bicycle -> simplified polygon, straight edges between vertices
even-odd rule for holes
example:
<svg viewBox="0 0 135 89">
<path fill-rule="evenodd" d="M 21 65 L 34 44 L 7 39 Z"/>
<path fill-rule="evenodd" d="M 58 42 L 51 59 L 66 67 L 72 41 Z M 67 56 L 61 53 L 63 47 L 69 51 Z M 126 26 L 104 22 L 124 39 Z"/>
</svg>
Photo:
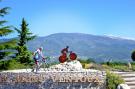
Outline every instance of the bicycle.
<svg viewBox="0 0 135 89">
<path fill-rule="evenodd" d="M 38 68 L 39 66 L 38 71 L 42 68 L 42 65 L 45 72 L 45 68 L 48 68 L 49 66 L 47 62 L 44 60 L 50 59 L 50 57 L 45 57 L 47 58 L 44 58 L 37 63 L 39 63 L 38 67 L 37 65 L 34 61 L 28 64 L 30 65 L 27 65 L 26 70 L 26 72 L 36 72 L 37 68 L 37 66 Z"/>
<path fill-rule="evenodd" d="M 59 56 L 59 62 L 62 63 L 66 62 L 67 61 L 72 61 L 77 59 L 77 54 L 71 51 L 70 50 L 67 54 L 65 53 Z"/>
</svg>

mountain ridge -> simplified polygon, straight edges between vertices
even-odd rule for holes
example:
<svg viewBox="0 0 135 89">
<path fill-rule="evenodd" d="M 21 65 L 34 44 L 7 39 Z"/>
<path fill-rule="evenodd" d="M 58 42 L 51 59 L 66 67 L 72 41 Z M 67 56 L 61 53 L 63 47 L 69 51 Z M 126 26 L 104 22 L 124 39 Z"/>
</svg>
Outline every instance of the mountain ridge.
<svg viewBox="0 0 135 89">
<path fill-rule="evenodd" d="M 38 37 L 32 41 L 31 40 L 28 44 L 29 49 L 32 51 L 36 50 L 37 47 L 43 46 L 45 50 L 44 49 L 44 54 L 48 56 L 57 56 L 61 55 L 60 50 L 61 52 L 61 49 L 68 45 L 72 51 L 78 54 L 78 56 L 83 57 L 93 58 L 97 61 L 107 61 L 111 59 L 113 59 L 115 61 L 126 61 L 131 60 L 130 56 L 131 52 L 135 49 L 135 40 L 124 39 L 122 38 L 117 39 L 113 39 L 109 37 L 104 36 L 100 36 L 88 34 L 80 33 L 57 33 L 42 37 Z"/>
<path fill-rule="evenodd" d="M 117 37 L 119 38 L 105 36 L 101 36 L 89 34 L 79 33 L 56 33 L 46 36 L 38 37 L 35 39 L 29 42 L 28 43 L 27 45 L 29 50 L 33 52 L 38 48 L 42 46 L 44 48 L 43 52 L 45 56 L 52 56 L 59 57 L 61 54 L 61 49 L 62 49 L 68 45 L 71 48 L 68 50 L 71 50 L 76 53 L 79 57 L 88 58 L 92 58 L 96 61 L 99 62 L 103 62 L 107 61 L 111 59 L 114 61 L 128 61 L 132 59 L 130 57 L 132 52 L 135 48 L 135 40 L 133 40 L 121 38 Z M 0 39 L 0 42 L 8 41 L 10 39 Z"/>
</svg>

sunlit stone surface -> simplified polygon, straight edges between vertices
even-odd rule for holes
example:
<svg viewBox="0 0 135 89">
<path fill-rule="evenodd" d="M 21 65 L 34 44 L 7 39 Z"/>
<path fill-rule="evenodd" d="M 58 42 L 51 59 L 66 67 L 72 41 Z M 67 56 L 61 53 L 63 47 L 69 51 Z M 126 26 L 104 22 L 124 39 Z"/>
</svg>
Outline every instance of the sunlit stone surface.
<svg viewBox="0 0 135 89">
<path fill-rule="evenodd" d="M 36 74 L 37 73 L 27 72 L 26 73 L 26 69 L 21 70 L 17 70 L 5 71 L 0 73 L 0 89 L 105 89 L 105 79 L 104 72 L 99 71 L 97 70 L 87 69 L 83 69 L 82 66 L 79 61 L 73 61 L 71 62 L 67 62 L 65 63 L 52 66 L 50 68 L 42 69 Z"/>
</svg>

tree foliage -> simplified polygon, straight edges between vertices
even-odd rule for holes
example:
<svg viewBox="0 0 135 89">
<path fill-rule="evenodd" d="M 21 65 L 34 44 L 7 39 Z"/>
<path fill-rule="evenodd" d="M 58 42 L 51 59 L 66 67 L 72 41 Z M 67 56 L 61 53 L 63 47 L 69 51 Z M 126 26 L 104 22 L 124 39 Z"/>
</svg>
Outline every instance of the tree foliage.
<svg viewBox="0 0 135 89">
<path fill-rule="evenodd" d="M 135 61 L 135 51 L 133 51 L 131 55 L 132 60 Z"/>
<path fill-rule="evenodd" d="M 22 20 L 21 29 L 17 29 L 17 28 L 14 29 L 18 32 L 19 36 L 18 34 L 19 39 L 18 42 L 17 51 L 18 53 L 17 54 L 18 58 L 16 58 L 20 61 L 18 62 L 25 63 L 29 63 L 31 58 L 31 54 L 28 50 L 26 44 L 28 41 L 32 40 L 37 36 L 33 35 L 34 34 L 30 32 L 28 28 L 28 24 L 26 22 L 24 18 Z"/>
<path fill-rule="evenodd" d="M 16 42 L 13 38 L 12 40 L 9 40 L 5 42 L 0 42 L 0 59 L 4 59 L 7 55 L 8 56 L 14 52 L 10 51 L 10 50 L 14 48 L 16 44 Z M 0 39 L 1 38 L 6 36 L 13 32 L 13 30 L 11 30 L 11 26 L 7 26 L 3 25 L 8 21 L 4 20 L 0 20 Z M 9 7 L 3 7 L 5 8 L 1 8 L 0 11 L 0 19 L 2 18 L 7 14 L 8 14 Z"/>
<path fill-rule="evenodd" d="M 8 14 L 8 10 L 11 9 L 9 7 L 5 7 L 1 9 L 0 10 L 0 16 L 3 17 L 7 14 Z"/>
<path fill-rule="evenodd" d="M 34 33 L 31 33 L 27 27 L 28 25 L 23 17 L 21 27 L 21 30 L 20 30 L 16 28 L 14 29 L 19 33 L 18 38 L 19 36 L 19 41 L 18 45 L 21 46 L 25 46 L 28 41 L 33 40 L 36 36 L 32 34 Z"/>
</svg>

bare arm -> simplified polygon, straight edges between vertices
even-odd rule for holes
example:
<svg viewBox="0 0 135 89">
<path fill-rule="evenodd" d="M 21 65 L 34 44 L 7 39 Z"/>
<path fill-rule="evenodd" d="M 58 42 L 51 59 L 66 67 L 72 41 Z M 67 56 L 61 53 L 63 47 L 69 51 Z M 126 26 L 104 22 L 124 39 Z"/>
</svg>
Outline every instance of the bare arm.
<svg viewBox="0 0 135 89">
<path fill-rule="evenodd" d="M 41 51 L 40 53 L 42 58 L 44 58 L 43 52 Z"/>
<path fill-rule="evenodd" d="M 37 52 L 36 50 L 34 53 L 33 51 L 33 57 Z"/>
</svg>

